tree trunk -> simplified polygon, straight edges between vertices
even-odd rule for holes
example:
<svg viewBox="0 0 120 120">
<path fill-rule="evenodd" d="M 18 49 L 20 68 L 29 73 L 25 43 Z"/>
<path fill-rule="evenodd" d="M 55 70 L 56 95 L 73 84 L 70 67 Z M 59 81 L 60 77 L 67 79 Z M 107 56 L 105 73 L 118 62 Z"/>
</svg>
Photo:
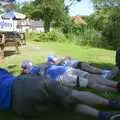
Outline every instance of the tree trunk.
<svg viewBox="0 0 120 120">
<path fill-rule="evenodd" d="M 46 21 L 44 21 L 44 32 L 46 33 L 50 31 L 50 22 Z"/>
</svg>

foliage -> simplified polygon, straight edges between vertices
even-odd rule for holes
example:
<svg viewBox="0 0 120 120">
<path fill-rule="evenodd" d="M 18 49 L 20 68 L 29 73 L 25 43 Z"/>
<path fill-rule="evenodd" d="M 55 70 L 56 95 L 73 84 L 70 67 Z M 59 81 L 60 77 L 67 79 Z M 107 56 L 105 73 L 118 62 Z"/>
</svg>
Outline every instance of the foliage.
<svg viewBox="0 0 120 120">
<path fill-rule="evenodd" d="M 103 38 L 100 32 L 99 33 L 97 29 L 96 31 L 93 27 L 90 26 L 92 25 L 86 25 L 78 24 L 74 23 L 70 18 L 69 20 L 65 20 L 67 21 L 63 23 L 61 29 L 62 32 L 66 35 L 69 40 L 70 41 L 76 43 L 74 44 L 78 44 L 91 45 L 97 47 L 101 47 L 103 43 L 101 42 L 103 42 Z"/>
<path fill-rule="evenodd" d="M 32 14 L 34 9 L 35 9 L 32 2 L 24 2 L 23 6 L 22 4 L 21 7 L 21 12 L 25 14 L 28 18 L 32 18 Z"/>
<path fill-rule="evenodd" d="M 97 9 L 101 9 L 105 7 L 119 7 L 120 5 L 120 0 L 90 0 L 92 1 L 95 8 Z"/>
<path fill-rule="evenodd" d="M 58 41 L 59 42 L 66 42 L 73 43 L 79 45 L 87 45 L 92 46 L 90 45 L 97 47 L 101 47 L 103 43 L 101 34 L 94 29 L 92 28 L 90 28 L 86 26 L 87 27 L 82 27 L 77 33 L 75 29 L 74 31 L 76 32 L 74 33 L 75 32 L 70 32 L 66 34 L 64 34 L 59 30 L 52 30 L 51 32 L 45 33 L 30 33 L 28 39 L 31 41 L 46 42 L 52 41 L 54 42 Z"/>
<path fill-rule="evenodd" d="M 108 19 L 108 23 L 104 30 L 105 32 L 103 34 L 105 38 L 105 40 L 104 40 L 107 46 L 107 44 L 111 47 L 109 48 L 116 49 L 119 47 L 120 47 L 120 32 L 119 34 L 120 30 L 120 21 L 119 23 L 120 19 L 120 14 L 119 16 L 120 9 L 116 8 L 114 8 L 111 12 L 111 13 Z"/>
<path fill-rule="evenodd" d="M 67 3 L 70 3 L 66 5 L 65 6 L 66 0 L 48 0 L 50 1 L 46 0 L 35 0 L 32 2 L 28 2 L 24 3 L 24 4 L 21 9 L 22 9 L 22 13 L 23 12 L 30 18 L 40 20 L 38 19 L 42 19 L 44 22 L 44 28 L 45 32 L 49 32 L 50 30 L 50 26 L 52 26 L 53 25 L 58 27 L 59 26 L 63 24 L 66 19 L 67 17 L 68 19 L 68 14 L 67 14 L 69 10 L 69 7 L 75 3 L 79 2 L 81 0 L 67 0 Z"/>
<path fill-rule="evenodd" d="M 32 41 L 43 42 L 50 42 L 48 41 L 56 42 L 54 41 L 63 42 L 68 41 L 68 40 L 63 33 L 57 30 L 53 30 L 53 31 L 46 33 L 43 32 L 39 33 L 31 33 L 29 34 L 29 38 L 33 38 L 32 39 L 28 39 Z"/>
<path fill-rule="evenodd" d="M 120 29 L 120 24 L 119 22 L 120 18 L 120 14 L 119 16 L 120 9 L 116 7 L 105 7 L 101 9 L 96 11 L 95 14 L 91 15 L 89 18 L 90 21 L 87 23 L 90 25 L 102 34 L 103 38 L 103 42 L 101 43 L 104 43 L 103 46 L 111 49 L 115 49 L 119 47 L 120 47 L 119 41 L 120 39 L 119 33 Z"/>
<path fill-rule="evenodd" d="M 103 39 L 101 34 L 99 32 L 92 28 L 85 26 L 87 27 L 82 27 L 77 30 L 78 31 L 75 31 L 79 33 L 75 34 L 74 35 L 74 31 L 72 34 L 67 34 L 67 39 L 68 37 L 69 41 L 71 41 L 78 45 L 80 44 L 81 46 L 81 44 L 84 45 L 88 45 L 98 47 L 102 47 L 103 42 L 102 39 Z"/>
</svg>

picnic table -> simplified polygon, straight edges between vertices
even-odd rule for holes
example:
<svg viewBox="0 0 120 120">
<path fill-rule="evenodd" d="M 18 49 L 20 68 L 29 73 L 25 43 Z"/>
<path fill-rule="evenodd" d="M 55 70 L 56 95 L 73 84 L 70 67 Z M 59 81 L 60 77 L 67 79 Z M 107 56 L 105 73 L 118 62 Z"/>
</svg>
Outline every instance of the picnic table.
<svg viewBox="0 0 120 120">
<path fill-rule="evenodd" d="M 16 52 L 18 55 L 19 51 L 19 44 L 21 37 L 20 39 L 20 35 L 19 37 L 15 32 L 0 32 L 0 58 L 4 58 L 4 48 L 8 46 L 13 46 L 16 48 Z"/>
</svg>

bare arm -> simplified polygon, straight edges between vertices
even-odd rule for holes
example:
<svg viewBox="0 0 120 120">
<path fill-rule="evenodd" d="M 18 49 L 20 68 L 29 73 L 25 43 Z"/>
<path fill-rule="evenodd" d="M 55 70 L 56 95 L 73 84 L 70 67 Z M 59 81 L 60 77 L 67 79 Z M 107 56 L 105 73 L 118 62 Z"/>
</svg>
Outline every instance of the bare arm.
<svg viewBox="0 0 120 120">
<path fill-rule="evenodd" d="M 55 59 L 55 64 L 63 64 L 66 59 L 70 59 L 72 58 L 68 56 L 64 57 L 58 56 L 60 57 L 57 57 L 56 61 Z"/>
</svg>

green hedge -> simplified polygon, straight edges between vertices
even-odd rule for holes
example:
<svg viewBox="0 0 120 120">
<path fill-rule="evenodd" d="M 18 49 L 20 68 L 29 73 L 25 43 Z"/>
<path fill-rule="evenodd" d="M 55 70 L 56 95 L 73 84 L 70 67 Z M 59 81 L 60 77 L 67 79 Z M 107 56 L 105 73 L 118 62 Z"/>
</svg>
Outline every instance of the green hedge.
<svg viewBox="0 0 120 120">
<path fill-rule="evenodd" d="M 52 42 L 56 41 L 61 42 L 68 41 L 68 40 L 65 35 L 61 32 L 57 30 L 53 30 L 53 31 L 46 33 L 43 32 L 39 33 L 29 33 L 28 39 L 31 41 L 43 42 L 54 41 Z"/>
</svg>

